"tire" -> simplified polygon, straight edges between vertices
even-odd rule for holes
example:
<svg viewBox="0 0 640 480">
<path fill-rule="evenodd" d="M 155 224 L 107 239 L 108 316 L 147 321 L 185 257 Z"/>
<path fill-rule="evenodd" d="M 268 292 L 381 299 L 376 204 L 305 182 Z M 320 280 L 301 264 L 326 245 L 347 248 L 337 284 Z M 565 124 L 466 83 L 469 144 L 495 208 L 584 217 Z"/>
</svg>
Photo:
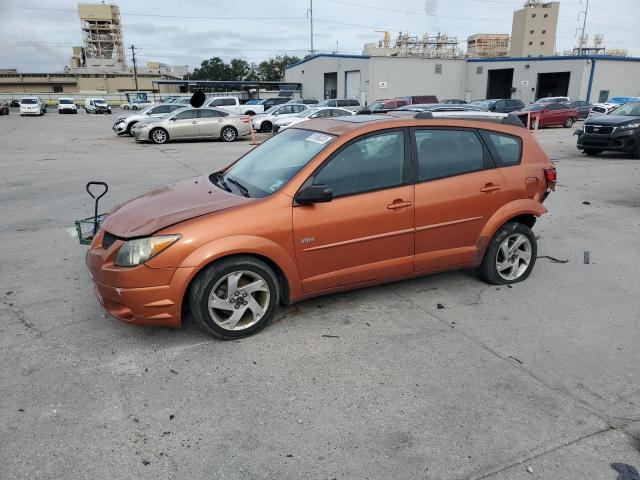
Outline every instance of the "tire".
<svg viewBox="0 0 640 480">
<path fill-rule="evenodd" d="M 132 131 L 133 126 L 139 122 L 132 122 L 127 126 L 126 133 L 127 135 L 132 136 L 133 136 Z"/>
<path fill-rule="evenodd" d="M 138 107 L 137 106 L 133 106 L 132 109 L 132 110 L 137 111 L 138 109 Z"/>
<path fill-rule="evenodd" d="M 480 275 L 488 284 L 501 285 L 511 284 L 523 281 L 529 276 L 535 264 L 537 255 L 537 242 L 531 229 L 522 223 L 516 222 L 508 222 L 497 231 L 486 250 L 483 261 L 479 268 Z"/>
<path fill-rule="evenodd" d="M 238 133 L 236 129 L 234 127 L 230 126 L 226 126 L 224 127 L 223 127 L 220 133 L 220 139 L 223 141 L 228 142 L 232 142 L 236 141 L 238 137 Z"/>
<path fill-rule="evenodd" d="M 149 133 L 149 137 L 153 143 L 158 144 L 163 144 L 167 142 L 168 142 L 169 138 L 168 134 L 166 130 L 162 128 L 155 128 Z"/>
<path fill-rule="evenodd" d="M 273 270 L 264 262 L 254 257 L 246 256 L 237 256 L 218 261 L 201 271 L 192 284 L 189 293 L 189 300 L 191 311 L 198 325 L 210 334 L 221 339 L 229 340 L 252 335 L 263 329 L 273 316 L 277 309 L 280 297 L 280 286 Z M 229 287 L 235 283 L 241 287 L 235 287 L 234 292 L 229 292 Z M 255 285 L 251 290 L 246 288 L 250 285 Z M 230 326 L 225 326 L 224 322 L 231 322 Z M 210 306 L 213 301 L 218 308 Z"/>
<path fill-rule="evenodd" d="M 125 105 L 122 107 L 124 110 L 128 110 L 129 108 L 129 106 Z"/>
<path fill-rule="evenodd" d="M 261 124 L 260 132 L 264 133 L 268 133 L 271 132 L 273 127 L 271 122 L 267 121 L 266 121 Z"/>
<path fill-rule="evenodd" d="M 586 149 L 585 148 L 584 153 L 590 156 L 595 156 L 600 154 L 601 152 L 602 154 L 602 150 L 594 149 Z"/>
<path fill-rule="evenodd" d="M 566 128 L 570 128 L 573 124 L 575 120 L 574 118 L 570 117 L 568 118 L 567 118 L 563 124 L 563 127 Z"/>
</svg>

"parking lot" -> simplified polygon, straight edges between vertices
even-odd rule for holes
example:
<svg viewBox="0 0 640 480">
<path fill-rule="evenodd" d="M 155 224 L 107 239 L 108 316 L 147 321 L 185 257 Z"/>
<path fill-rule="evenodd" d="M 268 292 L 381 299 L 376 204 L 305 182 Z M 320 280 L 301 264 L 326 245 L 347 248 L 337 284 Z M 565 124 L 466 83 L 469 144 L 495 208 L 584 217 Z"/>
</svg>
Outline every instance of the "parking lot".
<svg viewBox="0 0 640 480">
<path fill-rule="evenodd" d="M 4 478 L 59 479 L 81 478 L 368 479 L 612 479 L 621 478 L 611 464 L 620 463 L 640 467 L 640 256 L 640 161 L 617 155 L 584 156 L 576 150 L 573 129 L 553 128 L 534 132 L 558 168 L 559 186 L 546 203 L 550 213 L 536 223 L 540 256 L 530 279 L 511 288 L 488 286 L 472 271 L 461 271 L 326 296 L 281 309 L 278 319 L 256 336 L 229 342 L 214 340 L 188 321 L 184 329 L 138 328 L 106 317 L 94 295 L 84 262 L 85 249 L 73 235 L 73 220 L 92 216 L 93 203 L 83 188 L 88 180 L 106 181 L 110 187 L 101 211 L 156 186 L 214 171 L 253 147 L 249 138 L 231 144 L 217 141 L 172 143 L 158 146 L 116 137 L 110 131 L 115 115 L 57 115 L 22 119 L 15 111 L 1 119 L 0 232 L 0 341 L 3 347 L 0 374 L 0 454 Z"/>
</svg>

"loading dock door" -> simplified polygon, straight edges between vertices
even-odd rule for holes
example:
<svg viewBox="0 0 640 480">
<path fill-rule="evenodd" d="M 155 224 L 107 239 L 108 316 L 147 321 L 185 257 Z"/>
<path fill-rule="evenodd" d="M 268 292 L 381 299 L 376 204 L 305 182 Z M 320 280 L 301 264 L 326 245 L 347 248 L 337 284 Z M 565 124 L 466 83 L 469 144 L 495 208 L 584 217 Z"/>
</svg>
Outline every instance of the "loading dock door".
<svg viewBox="0 0 640 480">
<path fill-rule="evenodd" d="M 495 69 L 493 70 L 488 70 L 488 82 L 486 99 L 511 98 L 512 91 L 511 93 L 514 69 Z"/>
<path fill-rule="evenodd" d="M 345 72 L 345 98 L 354 99 L 359 99 L 360 89 L 361 72 L 359 71 L 349 71 Z"/>
<path fill-rule="evenodd" d="M 333 99 L 337 98 L 337 72 L 329 72 L 324 74 L 324 99 Z"/>
<path fill-rule="evenodd" d="M 551 73 L 542 73 L 538 74 L 538 82 L 536 92 L 536 100 L 540 98 L 554 96 L 568 96 L 568 92 L 570 77 L 570 72 L 555 72 Z"/>
</svg>

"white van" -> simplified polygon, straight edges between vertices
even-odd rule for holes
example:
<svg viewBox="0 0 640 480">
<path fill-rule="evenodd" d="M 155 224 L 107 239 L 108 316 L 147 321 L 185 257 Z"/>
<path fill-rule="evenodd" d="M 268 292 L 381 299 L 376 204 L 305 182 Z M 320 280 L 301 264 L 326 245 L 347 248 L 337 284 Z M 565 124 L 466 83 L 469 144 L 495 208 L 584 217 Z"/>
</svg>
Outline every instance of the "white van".
<svg viewBox="0 0 640 480">
<path fill-rule="evenodd" d="M 36 115 L 40 116 L 46 113 L 46 104 L 38 97 L 32 96 L 21 98 L 20 103 L 20 112 L 21 116 L 28 115 Z"/>
<path fill-rule="evenodd" d="M 104 99 L 100 98 L 85 98 L 85 109 L 86 113 L 106 113 L 111 114 L 111 108 Z"/>
<path fill-rule="evenodd" d="M 69 97 L 59 97 L 58 102 L 57 108 L 59 114 L 68 113 L 77 114 L 77 107 L 73 98 Z"/>
</svg>

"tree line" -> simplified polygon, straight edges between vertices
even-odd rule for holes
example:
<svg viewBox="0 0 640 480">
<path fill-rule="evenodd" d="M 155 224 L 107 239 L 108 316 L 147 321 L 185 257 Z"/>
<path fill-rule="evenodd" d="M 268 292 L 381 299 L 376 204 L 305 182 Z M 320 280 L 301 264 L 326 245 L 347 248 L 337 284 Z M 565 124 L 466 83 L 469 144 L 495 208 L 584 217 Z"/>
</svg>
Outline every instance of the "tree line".
<svg viewBox="0 0 640 480">
<path fill-rule="evenodd" d="M 259 63 L 250 63 L 245 60 L 236 58 L 227 63 L 219 57 L 214 57 L 201 63 L 200 67 L 194 69 L 193 73 L 189 75 L 189 79 L 198 80 L 217 80 L 238 81 L 243 80 L 254 81 L 258 80 L 263 81 L 281 81 L 284 77 L 284 71 L 286 66 L 300 61 L 299 57 L 285 55 L 281 56 L 279 55 L 274 58 L 270 58 Z"/>
</svg>

